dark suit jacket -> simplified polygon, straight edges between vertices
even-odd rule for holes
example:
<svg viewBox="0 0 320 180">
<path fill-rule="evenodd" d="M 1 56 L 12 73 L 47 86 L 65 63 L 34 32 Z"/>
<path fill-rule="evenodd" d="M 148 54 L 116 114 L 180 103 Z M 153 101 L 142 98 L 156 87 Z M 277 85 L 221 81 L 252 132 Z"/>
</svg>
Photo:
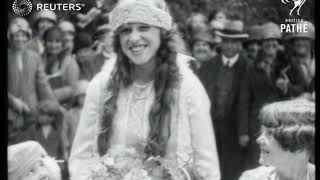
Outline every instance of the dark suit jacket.
<svg viewBox="0 0 320 180">
<path fill-rule="evenodd" d="M 258 116 L 259 112 L 263 105 L 273 102 L 278 101 L 283 99 L 283 95 L 281 91 L 276 87 L 275 82 L 279 75 L 277 73 L 277 69 L 274 69 L 273 72 L 270 77 L 268 77 L 265 71 L 256 66 L 256 64 L 252 64 L 248 66 L 248 74 L 249 96 L 249 126 L 248 124 L 249 131 L 249 135 L 254 136 L 258 135 L 257 133 L 259 132 L 260 126 L 260 121 L 258 120 Z M 254 139 L 256 138 L 258 137 L 254 137 Z"/>
<path fill-rule="evenodd" d="M 231 105 L 229 110 L 228 117 L 223 121 L 227 123 L 233 122 L 233 126 L 236 126 L 238 136 L 239 135 L 248 134 L 248 88 L 247 65 L 247 61 L 244 56 L 240 55 L 238 61 L 234 64 L 232 68 L 235 68 L 235 75 L 232 87 L 232 94 L 229 98 L 229 104 Z M 214 119 L 215 115 L 215 109 L 213 108 L 215 103 L 215 99 L 213 99 L 213 93 L 217 84 L 217 74 L 219 71 L 219 69 L 223 67 L 222 56 L 218 55 L 210 61 L 204 62 L 200 68 L 199 77 L 203 84 L 206 89 L 209 96 L 212 104 L 211 109 L 211 115 L 213 119 L 213 122 L 217 120 Z"/>
</svg>

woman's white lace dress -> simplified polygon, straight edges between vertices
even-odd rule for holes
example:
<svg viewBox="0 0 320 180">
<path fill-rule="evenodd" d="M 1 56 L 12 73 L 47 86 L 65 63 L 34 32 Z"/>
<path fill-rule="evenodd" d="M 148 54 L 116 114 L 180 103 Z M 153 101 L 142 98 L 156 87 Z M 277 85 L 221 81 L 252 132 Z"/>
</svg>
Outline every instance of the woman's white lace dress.
<svg viewBox="0 0 320 180">
<path fill-rule="evenodd" d="M 210 112 L 210 101 L 201 83 L 188 66 L 187 61 L 192 58 L 178 53 L 177 59 L 177 63 L 181 76 L 180 87 L 174 92 L 176 103 L 172 109 L 170 127 L 170 136 L 166 152 L 166 158 L 174 159 L 179 166 L 183 166 L 187 164 L 192 167 L 193 172 L 201 179 L 208 180 L 220 180 L 220 172 L 215 139 Z M 69 168 L 71 176 L 71 180 L 87 180 L 90 173 L 90 167 L 98 162 L 99 158 L 97 147 L 97 139 L 100 129 L 99 124 L 101 120 L 103 103 L 111 96 L 109 92 L 106 92 L 106 88 L 115 60 L 109 60 L 102 70 L 92 81 L 89 86 L 84 106 L 76 135 L 73 144 L 69 162 Z M 146 143 L 149 130 L 149 124 L 148 115 L 155 95 L 153 81 L 143 85 L 135 83 L 128 88 L 120 90 L 117 102 L 118 110 L 113 121 L 113 133 L 110 141 L 112 146 L 118 145 L 131 146 Z"/>
</svg>

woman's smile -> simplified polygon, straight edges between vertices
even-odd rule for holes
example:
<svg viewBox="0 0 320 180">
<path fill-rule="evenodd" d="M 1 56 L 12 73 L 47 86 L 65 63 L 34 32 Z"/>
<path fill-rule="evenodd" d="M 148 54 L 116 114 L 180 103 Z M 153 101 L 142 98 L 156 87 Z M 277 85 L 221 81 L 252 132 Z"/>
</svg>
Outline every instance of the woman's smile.
<svg viewBox="0 0 320 180">
<path fill-rule="evenodd" d="M 160 46 L 160 28 L 152 26 L 142 23 L 129 23 L 129 24 L 122 25 L 124 26 L 120 29 L 120 41 L 123 52 L 135 65 L 143 65 L 148 63 L 154 57 Z"/>
<path fill-rule="evenodd" d="M 137 44 L 139 45 L 134 45 L 129 48 L 134 55 L 141 55 L 144 51 L 146 49 L 147 45 L 143 44 Z"/>
</svg>

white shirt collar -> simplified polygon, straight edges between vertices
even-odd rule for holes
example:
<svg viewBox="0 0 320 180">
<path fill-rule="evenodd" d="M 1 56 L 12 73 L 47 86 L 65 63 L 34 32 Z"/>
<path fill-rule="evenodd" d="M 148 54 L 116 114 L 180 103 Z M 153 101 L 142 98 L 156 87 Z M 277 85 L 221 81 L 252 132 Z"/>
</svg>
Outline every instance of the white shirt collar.
<svg viewBox="0 0 320 180">
<path fill-rule="evenodd" d="M 233 67 L 234 64 L 238 61 L 239 55 L 240 54 L 236 54 L 236 55 L 230 58 L 225 57 L 227 56 L 222 55 L 222 57 L 223 65 L 227 65 L 228 61 L 230 61 L 229 66 L 229 67 Z"/>
</svg>

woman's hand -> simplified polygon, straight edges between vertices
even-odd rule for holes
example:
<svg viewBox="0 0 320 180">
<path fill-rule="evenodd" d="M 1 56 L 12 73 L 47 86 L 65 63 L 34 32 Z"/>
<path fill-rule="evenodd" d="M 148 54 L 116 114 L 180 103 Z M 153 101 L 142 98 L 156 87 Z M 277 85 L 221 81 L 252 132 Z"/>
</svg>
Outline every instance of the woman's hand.
<svg viewBox="0 0 320 180">
<path fill-rule="evenodd" d="M 248 135 L 246 134 L 242 135 L 240 135 L 239 139 L 239 143 L 242 147 L 246 147 L 248 144 L 250 139 Z"/>
<path fill-rule="evenodd" d="M 276 81 L 276 87 L 278 87 L 285 95 L 288 91 L 288 87 L 289 81 L 290 80 L 282 78 L 278 78 Z"/>
<path fill-rule="evenodd" d="M 13 100 L 14 108 L 21 114 L 29 114 L 31 110 L 30 109 L 29 107 L 25 102 L 18 98 L 14 98 Z"/>
</svg>

